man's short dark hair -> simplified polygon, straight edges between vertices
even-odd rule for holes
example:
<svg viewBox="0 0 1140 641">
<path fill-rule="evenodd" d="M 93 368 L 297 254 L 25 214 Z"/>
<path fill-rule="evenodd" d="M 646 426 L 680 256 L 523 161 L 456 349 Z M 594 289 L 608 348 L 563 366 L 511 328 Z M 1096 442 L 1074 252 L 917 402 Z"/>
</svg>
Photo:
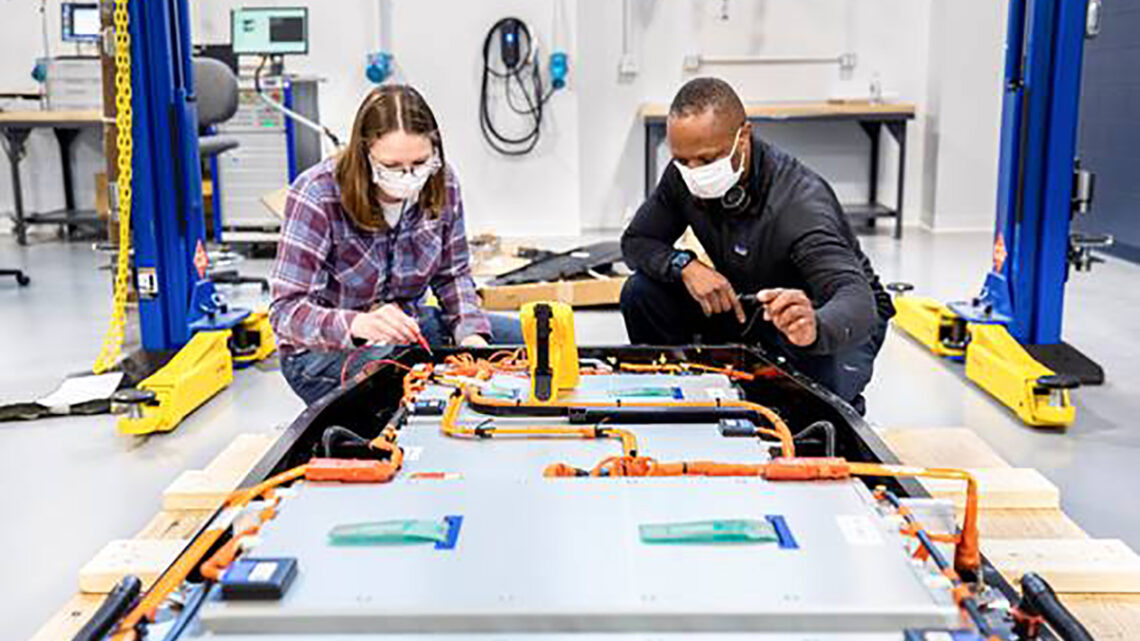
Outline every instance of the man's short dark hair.
<svg viewBox="0 0 1140 641">
<path fill-rule="evenodd" d="M 733 122 L 743 122 L 746 117 L 744 106 L 733 88 L 726 82 L 718 78 L 702 77 L 688 81 L 677 93 L 670 107 L 669 115 L 673 117 L 685 117 L 702 114 L 711 108 L 718 117 L 726 118 Z"/>
</svg>

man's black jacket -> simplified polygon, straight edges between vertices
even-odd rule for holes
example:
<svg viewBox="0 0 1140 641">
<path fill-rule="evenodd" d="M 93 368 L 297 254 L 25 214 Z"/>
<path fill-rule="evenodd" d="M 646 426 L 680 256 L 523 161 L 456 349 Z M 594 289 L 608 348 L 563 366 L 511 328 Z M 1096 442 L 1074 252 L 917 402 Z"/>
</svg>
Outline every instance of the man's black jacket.
<svg viewBox="0 0 1140 641">
<path fill-rule="evenodd" d="M 751 293 L 774 287 L 801 289 L 811 298 L 817 311 L 818 340 L 803 351 L 817 355 L 833 354 L 867 341 L 875 327 L 895 314 L 893 306 L 857 241 L 832 189 L 822 178 L 788 154 L 763 141 L 754 132 L 749 171 L 741 186 L 748 192 L 745 204 L 733 210 L 726 209 L 720 200 L 699 200 L 689 193 L 676 167 L 671 163 L 650 198 L 640 208 L 621 239 L 624 258 L 628 265 L 657 280 L 670 281 L 676 278 L 670 267 L 675 241 L 691 226 L 717 269 L 730 281 L 737 293 Z"/>
</svg>

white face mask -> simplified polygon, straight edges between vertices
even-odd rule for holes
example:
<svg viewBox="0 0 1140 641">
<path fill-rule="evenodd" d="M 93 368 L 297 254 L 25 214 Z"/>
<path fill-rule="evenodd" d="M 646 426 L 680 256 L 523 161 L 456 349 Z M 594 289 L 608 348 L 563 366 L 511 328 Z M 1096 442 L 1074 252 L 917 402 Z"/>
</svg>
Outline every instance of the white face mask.
<svg viewBox="0 0 1140 641">
<path fill-rule="evenodd" d="M 370 160 L 374 183 L 388 195 L 401 200 L 412 200 L 417 199 L 426 182 L 443 166 L 437 153 L 427 160 L 414 166 L 410 170 L 400 169 L 390 169 Z"/>
<path fill-rule="evenodd" d="M 733 146 L 728 155 L 705 165 L 691 169 L 678 161 L 674 163 L 689 191 L 694 197 L 702 199 L 717 199 L 722 197 L 740 180 L 744 170 L 744 162 L 734 171 L 732 167 L 732 159 L 735 154 L 741 130 L 739 128 L 735 136 Z"/>
</svg>

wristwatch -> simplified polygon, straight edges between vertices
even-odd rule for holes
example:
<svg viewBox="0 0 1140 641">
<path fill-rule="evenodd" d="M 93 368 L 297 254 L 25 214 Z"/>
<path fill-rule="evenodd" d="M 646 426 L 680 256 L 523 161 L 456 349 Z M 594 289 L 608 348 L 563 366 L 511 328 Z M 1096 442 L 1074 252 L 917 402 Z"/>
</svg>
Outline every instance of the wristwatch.
<svg viewBox="0 0 1140 641">
<path fill-rule="evenodd" d="M 696 258 L 695 252 L 686 250 L 680 250 L 674 252 L 669 262 L 669 272 L 672 278 L 676 281 L 680 281 L 682 277 L 682 272 L 685 267 Z"/>
</svg>

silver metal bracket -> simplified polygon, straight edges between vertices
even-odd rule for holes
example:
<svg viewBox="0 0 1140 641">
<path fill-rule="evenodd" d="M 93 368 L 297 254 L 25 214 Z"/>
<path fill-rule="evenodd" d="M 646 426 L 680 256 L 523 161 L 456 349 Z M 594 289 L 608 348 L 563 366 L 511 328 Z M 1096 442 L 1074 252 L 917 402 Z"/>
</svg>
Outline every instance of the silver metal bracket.
<svg viewBox="0 0 1140 641">
<path fill-rule="evenodd" d="M 1093 250 L 1111 247 L 1114 243 L 1114 237 L 1110 235 L 1102 235 L 1092 236 L 1076 233 L 1070 235 L 1068 255 L 1068 262 L 1079 272 L 1089 272 L 1096 263 L 1104 263 L 1104 259 L 1093 254 Z"/>
<path fill-rule="evenodd" d="M 1078 160 L 1073 177 L 1072 210 L 1074 214 L 1086 214 L 1090 211 L 1095 192 L 1095 174 L 1088 170 L 1081 168 Z"/>
<path fill-rule="evenodd" d="M 1089 0 L 1087 5 L 1086 22 L 1086 39 L 1092 39 L 1097 37 L 1101 33 L 1103 9 L 1102 0 Z"/>
</svg>

